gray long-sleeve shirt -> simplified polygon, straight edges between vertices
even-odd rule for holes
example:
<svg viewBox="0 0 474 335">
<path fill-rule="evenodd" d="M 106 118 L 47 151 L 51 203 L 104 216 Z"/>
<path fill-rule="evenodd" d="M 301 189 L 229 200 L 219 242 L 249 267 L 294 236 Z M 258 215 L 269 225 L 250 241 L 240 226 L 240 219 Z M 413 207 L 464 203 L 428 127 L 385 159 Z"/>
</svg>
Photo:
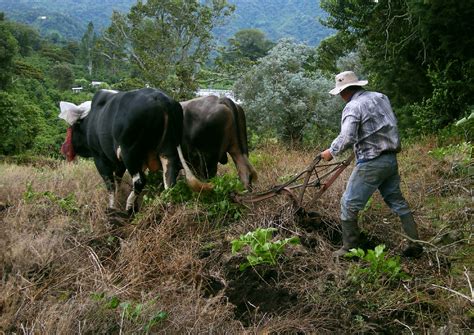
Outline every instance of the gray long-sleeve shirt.
<svg viewBox="0 0 474 335">
<path fill-rule="evenodd" d="M 358 161 L 366 161 L 377 157 L 384 151 L 390 151 L 399 152 L 401 148 L 397 125 L 397 121 L 392 109 L 388 97 L 380 93 L 362 90 L 355 93 L 345 107 L 342 114 L 340 135 L 332 142 L 329 150 L 333 156 L 337 156 L 350 147 L 353 146 Z"/>
</svg>

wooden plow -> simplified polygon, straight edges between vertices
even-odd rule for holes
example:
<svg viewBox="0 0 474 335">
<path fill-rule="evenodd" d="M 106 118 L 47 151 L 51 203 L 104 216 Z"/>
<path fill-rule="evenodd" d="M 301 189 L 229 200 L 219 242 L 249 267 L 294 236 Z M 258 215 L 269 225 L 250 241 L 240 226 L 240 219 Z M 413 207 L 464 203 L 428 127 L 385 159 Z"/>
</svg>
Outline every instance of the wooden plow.
<svg viewBox="0 0 474 335">
<path fill-rule="evenodd" d="M 256 193 L 237 194 L 233 195 L 234 201 L 242 204 L 259 202 L 280 195 L 285 195 L 290 198 L 294 207 L 298 210 L 302 209 L 301 207 L 305 191 L 309 187 L 313 187 L 319 189 L 314 199 L 318 199 L 333 183 L 350 163 L 355 158 L 353 153 L 347 159 L 339 162 L 326 164 L 320 164 L 321 160 L 321 156 L 317 155 L 310 165 L 303 171 L 299 173 L 285 183 L 274 186 L 268 190 Z"/>
</svg>

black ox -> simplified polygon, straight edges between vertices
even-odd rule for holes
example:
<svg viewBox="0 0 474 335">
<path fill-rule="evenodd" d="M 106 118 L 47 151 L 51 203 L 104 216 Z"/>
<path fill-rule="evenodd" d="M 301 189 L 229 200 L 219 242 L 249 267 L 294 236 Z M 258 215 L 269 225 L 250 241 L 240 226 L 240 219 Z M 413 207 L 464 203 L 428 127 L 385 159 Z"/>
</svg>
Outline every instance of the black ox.
<svg viewBox="0 0 474 335">
<path fill-rule="evenodd" d="M 239 177 L 246 189 L 251 189 L 253 181 L 257 180 L 257 174 L 248 159 L 248 147 L 245 115 L 243 109 L 230 99 L 225 97 L 208 96 L 186 101 L 181 103 L 184 112 L 183 135 L 182 143 L 184 155 L 199 177 L 208 179 L 216 175 L 218 163 L 227 164 L 227 152 L 231 155 L 237 169 Z"/>
<path fill-rule="evenodd" d="M 175 184 L 181 161 L 188 183 L 194 190 L 203 189 L 210 186 L 198 181 L 187 166 L 182 156 L 180 145 L 182 136 L 183 112 L 180 104 L 157 89 L 146 88 L 127 92 L 121 92 L 102 90 L 94 95 L 89 114 L 83 119 L 76 122 L 69 128 L 67 140 L 61 149 L 70 161 L 77 154 L 83 157 L 92 157 L 98 170 L 106 185 L 109 195 L 109 207 L 114 208 L 115 201 L 116 182 L 120 181 L 126 170 L 131 174 L 133 182 L 133 188 L 127 199 L 126 210 L 131 211 L 135 206 L 136 198 L 146 184 L 145 171 L 148 167 L 152 172 L 162 168 L 165 189 Z"/>
</svg>

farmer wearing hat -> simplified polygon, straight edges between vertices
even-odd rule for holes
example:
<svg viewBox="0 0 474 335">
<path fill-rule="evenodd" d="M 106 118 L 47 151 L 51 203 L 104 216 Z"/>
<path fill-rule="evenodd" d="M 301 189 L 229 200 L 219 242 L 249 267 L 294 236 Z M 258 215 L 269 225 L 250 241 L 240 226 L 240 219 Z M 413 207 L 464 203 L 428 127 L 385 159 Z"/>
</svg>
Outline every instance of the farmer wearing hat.
<svg viewBox="0 0 474 335">
<path fill-rule="evenodd" d="M 351 147 L 355 152 L 357 163 L 350 177 L 345 191 L 341 199 L 341 219 L 343 243 L 342 248 L 334 252 L 334 256 L 338 257 L 347 253 L 350 249 L 358 247 L 359 237 L 359 230 L 357 222 L 358 212 L 363 209 L 369 199 L 375 191 L 379 190 L 384 200 L 394 213 L 399 216 L 405 233 L 410 239 L 402 254 L 409 257 L 419 257 L 423 251 L 422 245 L 411 240 L 418 240 L 418 234 L 417 227 L 410 209 L 400 190 L 400 179 L 396 154 L 401 150 L 396 118 L 392 110 L 390 102 L 386 95 L 376 92 L 366 91 L 361 87 L 366 85 L 369 81 L 359 80 L 353 71 L 347 71 L 339 74 L 335 77 L 336 86 L 329 93 L 333 95 L 339 94 L 346 103 L 341 120 L 341 131 L 330 147 L 321 153 L 322 159 L 329 161 Z"/>
</svg>

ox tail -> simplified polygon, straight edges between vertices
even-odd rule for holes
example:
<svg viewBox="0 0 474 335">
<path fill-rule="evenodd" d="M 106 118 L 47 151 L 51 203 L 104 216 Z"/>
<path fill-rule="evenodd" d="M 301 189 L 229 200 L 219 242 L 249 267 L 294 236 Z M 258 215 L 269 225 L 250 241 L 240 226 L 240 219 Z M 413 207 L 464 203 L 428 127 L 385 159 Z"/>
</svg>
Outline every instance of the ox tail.
<svg viewBox="0 0 474 335">
<path fill-rule="evenodd" d="M 186 179 L 189 186 L 194 192 L 209 191 L 213 189 L 213 185 L 210 183 L 204 183 L 195 177 L 185 160 L 180 145 L 178 145 L 177 148 L 178 154 L 182 165 L 184 170 Z"/>
<path fill-rule="evenodd" d="M 229 98 L 224 98 L 220 100 L 224 104 L 231 110 L 233 115 L 234 121 L 233 123 L 237 134 L 237 140 L 240 151 L 244 154 L 248 156 L 247 136 L 246 129 L 246 122 L 244 113 L 242 108 L 235 103 Z"/>
<path fill-rule="evenodd" d="M 242 153 L 245 157 L 247 167 L 249 171 L 250 176 L 250 180 L 254 182 L 257 181 L 258 177 L 257 173 L 253 167 L 248 160 L 249 157 L 248 146 L 247 129 L 246 124 L 245 113 L 242 107 L 228 98 L 224 100 L 229 107 L 233 111 L 235 129 L 237 134 L 237 138 L 238 144 Z"/>
<path fill-rule="evenodd" d="M 237 130 L 241 147 L 243 148 L 243 150 L 248 160 L 249 156 L 248 146 L 247 129 L 244 109 L 238 104 L 235 104 L 236 109 L 234 112 L 237 122 L 236 121 L 237 126 Z M 250 171 L 251 179 L 254 182 L 258 180 L 258 176 L 257 173 L 249 161 L 248 163 L 248 167 Z"/>
</svg>

